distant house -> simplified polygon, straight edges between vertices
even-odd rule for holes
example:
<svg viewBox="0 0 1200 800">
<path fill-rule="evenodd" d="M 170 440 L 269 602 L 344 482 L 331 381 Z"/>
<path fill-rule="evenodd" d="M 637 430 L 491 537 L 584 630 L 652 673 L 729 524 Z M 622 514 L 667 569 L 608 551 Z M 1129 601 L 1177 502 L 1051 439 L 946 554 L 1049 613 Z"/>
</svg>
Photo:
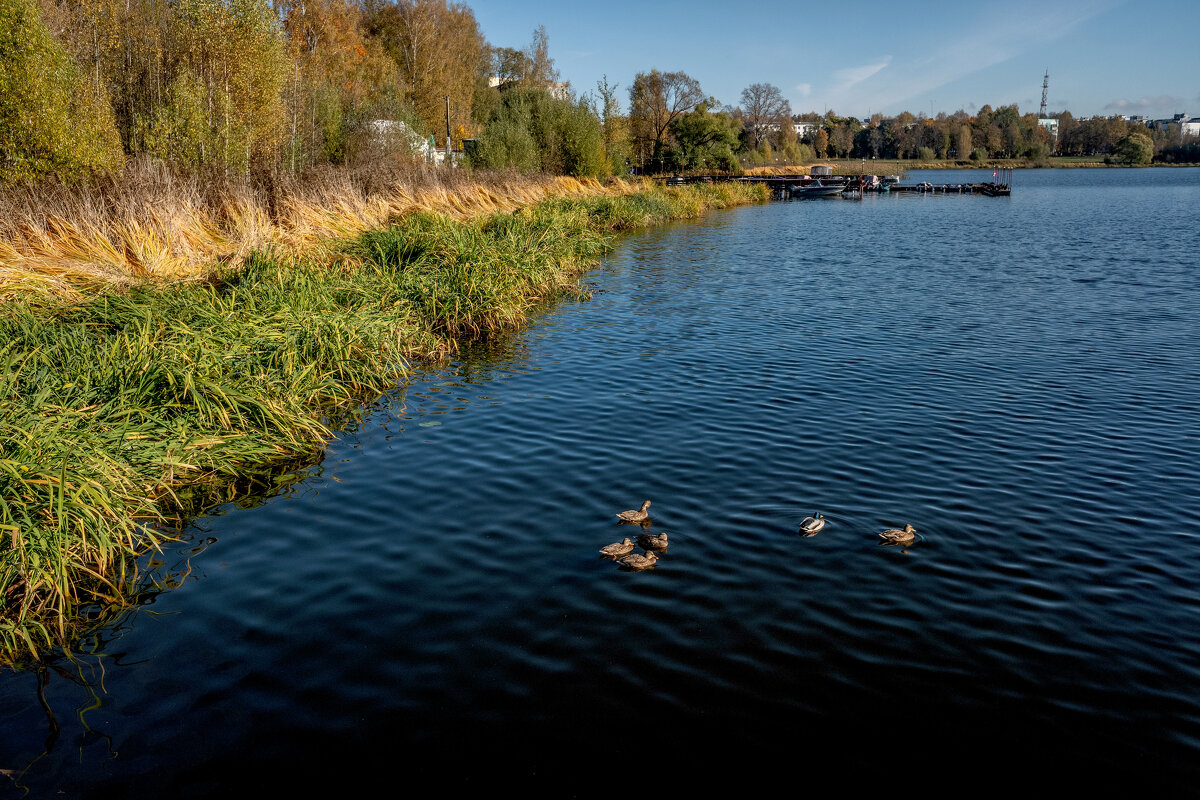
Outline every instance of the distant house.
<svg viewBox="0 0 1200 800">
<path fill-rule="evenodd" d="M 1192 118 L 1188 115 L 1184 113 L 1182 114 L 1176 114 L 1170 119 L 1165 119 L 1155 120 L 1148 126 L 1161 130 L 1166 130 L 1172 124 L 1180 126 L 1181 135 L 1188 136 L 1200 135 L 1200 118 Z"/>
<path fill-rule="evenodd" d="M 1059 129 L 1059 120 L 1055 118 L 1038 118 L 1038 125 L 1046 130 L 1057 140 Z"/>
<path fill-rule="evenodd" d="M 819 123 L 807 122 L 793 122 L 793 129 L 797 137 L 801 138 L 820 127 Z"/>
<path fill-rule="evenodd" d="M 432 136 L 424 137 L 415 131 L 403 121 L 393 120 L 373 120 L 369 124 L 374 140 L 389 150 L 393 150 L 403 147 L 407 147 L 414 157 L 422 158 L 428 162 L 434 162 L 436 150 Z"/>
<path fill-rule="evenodd" d="M 551 83 L 545 88 L 549 95 L 557 99 L 566 101 L 570 100 L 570 86 L 569 82 L 563 81 L 556 81 Z M 495 88 L 502 92 L 519 84 L 518 80 L 514 79 L 502 78 L 496 75 L 492 75 L 488 77 L 488 84 L 489 88 Z"/>
</svg>

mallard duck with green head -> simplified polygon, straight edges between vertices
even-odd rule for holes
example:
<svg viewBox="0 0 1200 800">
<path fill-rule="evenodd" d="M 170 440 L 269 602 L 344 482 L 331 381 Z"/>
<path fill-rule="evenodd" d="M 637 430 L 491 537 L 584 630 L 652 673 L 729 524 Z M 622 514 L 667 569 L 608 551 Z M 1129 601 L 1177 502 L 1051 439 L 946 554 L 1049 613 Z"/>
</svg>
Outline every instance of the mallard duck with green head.
<svg viewBox="0 0 1200 800">
<path fill-rule="evenodd" d="M 814 514 L 814 516 L 806 517 L 800 525 L 800 533 L 805 536 L 812 536 L 822 530 L 826 523 L 826 518 L 819 512 Z"/>
</svg>

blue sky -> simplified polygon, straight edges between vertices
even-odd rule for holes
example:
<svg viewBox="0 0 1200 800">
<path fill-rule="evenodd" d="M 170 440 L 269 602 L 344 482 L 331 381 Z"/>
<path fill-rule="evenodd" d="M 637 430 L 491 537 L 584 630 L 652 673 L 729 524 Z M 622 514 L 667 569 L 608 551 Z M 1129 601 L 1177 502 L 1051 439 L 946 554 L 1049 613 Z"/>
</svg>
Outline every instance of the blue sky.
<svg viewBox="0 0 1200 800">
<path fill-rule="evenodd" d="M 737 105 L 743 88 L 758 81 L 778 86 L 797 112 L 833 110 L 842 115 L 953 112 L 1016 103 L 1023 112 L 1039 111 L 1044 73 L 1050 70 L 1049 111 L 1069 110 L 1076 116 L 1141 114 L 1157 118 L 1185 112 L 1200 117 L 1200 4 L 1193 0 L 1016 0 L 988 3 L 921 0 L 882 2 L 875 0 L 765 3 L 665 0 L 552 3 L 530 0 L 468 0 L 485 37 L 495 46 L 524 47 L 538 24 L 545 24 L 557 69 L 577 93 L 589 92 L 606 75 L 627 105 L 627 90 L 636 73 L 655 69 L 687 72 L 723 104 Z"/>
</svg>

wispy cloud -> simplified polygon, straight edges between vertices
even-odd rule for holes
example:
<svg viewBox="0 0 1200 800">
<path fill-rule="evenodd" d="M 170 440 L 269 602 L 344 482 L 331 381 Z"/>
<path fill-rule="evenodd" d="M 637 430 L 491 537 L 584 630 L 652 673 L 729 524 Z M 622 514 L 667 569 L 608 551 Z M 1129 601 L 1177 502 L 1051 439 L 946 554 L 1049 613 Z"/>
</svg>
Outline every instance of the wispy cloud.
<svg viewBox="0 0 1200 800">
<path fill-rule="evenodd" d="M 1182 98 L 1168 95 L 1161 95 L 1154 97 L 1143 97 L 1133 100 L 1122 98 L 1112 101 L 1104 106 L 1105 110 L 1126 114 L 1165 113 L 1167 109 L 1177 109 L 1182 111 L 1186 103 Z"/>
<path fill-rule="evenodd" d="M 802 97 L 807 97 L 811 95 L 812 91 L 812 87 L 811 83 L 802 83 L 794 86 L 794 91 Z"/>
<path fill-rule="evenodd" d="M 868 80 L 886 68 L 893 61 L 890 55 L 877 63 L 845 68 L 833 72 L 833 90 L 847 90 Z"/>
<path fill-rule="evenodd" d="M 1036 53 L 1090 19 L 1109 10 L 1121 0 L 1069 0 L 1049 9 L 1030 0 L 1018 1 L 1018 6 L 1007 16 L 1011 21 L 999 23 L 993 20 L 965 19 L 952 31 L 940 35 L 936 43 L 915 49 L 922 55 L 912 58 L 888 58 L 876 63 L 838 70 L 831 75 L 829 83 L 813 92 L 815 99 L 848 112 L 889 108 L 898 110 L 914 98 L 928 95 L 940 87 L 1027 53 Z M 1037 19 L 1037 25 L 1030 25 L 1030 19 Z"/>
</svg>

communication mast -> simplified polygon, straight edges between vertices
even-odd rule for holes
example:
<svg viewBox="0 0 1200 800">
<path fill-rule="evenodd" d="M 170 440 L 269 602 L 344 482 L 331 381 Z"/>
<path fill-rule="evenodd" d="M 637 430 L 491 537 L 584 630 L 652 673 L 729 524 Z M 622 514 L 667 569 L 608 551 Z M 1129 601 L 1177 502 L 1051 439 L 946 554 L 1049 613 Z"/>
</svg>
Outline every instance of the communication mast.
<svg viewBox="0 0 1200 800">
<path fill-rule="evenodd" d="M 1047 102 L 1048 90 L 1049 74 L 1047 69 L 1044 77 L 1039 118 L 1046 118 L 1047 114 Z"/>
</svg>

